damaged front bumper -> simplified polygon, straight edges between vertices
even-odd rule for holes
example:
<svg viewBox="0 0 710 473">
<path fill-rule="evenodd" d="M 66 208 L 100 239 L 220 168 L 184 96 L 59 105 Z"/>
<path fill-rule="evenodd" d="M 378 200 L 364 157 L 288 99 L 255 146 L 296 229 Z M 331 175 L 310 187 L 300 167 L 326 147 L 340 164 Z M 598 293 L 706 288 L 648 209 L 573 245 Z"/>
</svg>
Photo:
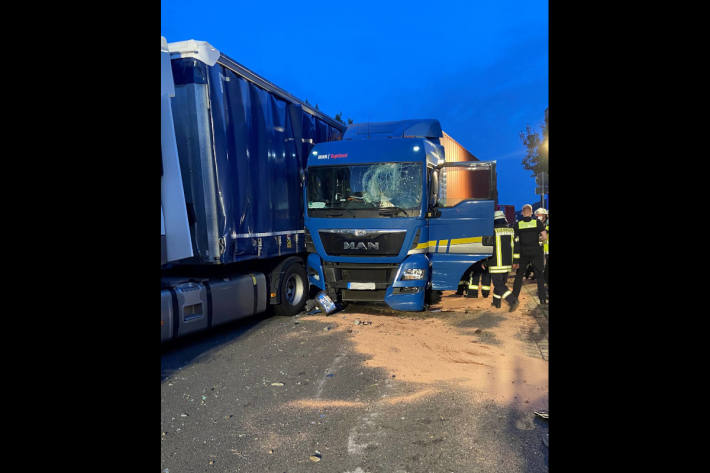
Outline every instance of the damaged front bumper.
<svg viewBox="0 0 710 473">
<path fill-rule="evenodd" d="M 384 302 L 392 309 L 404 311 L 420 311 L 424 309 L 426 291 L 430 281 L 431 269 L 429 258 L 424 254 L 414 254 L 407 257 L 401 264 L 393 263 L 358 263 L 322 262 L 318 254 L 309 254 L 307 261 L 307 271 L 310 284 L 324 290 L 335 300 L 349 301 Z"/>
</svg>

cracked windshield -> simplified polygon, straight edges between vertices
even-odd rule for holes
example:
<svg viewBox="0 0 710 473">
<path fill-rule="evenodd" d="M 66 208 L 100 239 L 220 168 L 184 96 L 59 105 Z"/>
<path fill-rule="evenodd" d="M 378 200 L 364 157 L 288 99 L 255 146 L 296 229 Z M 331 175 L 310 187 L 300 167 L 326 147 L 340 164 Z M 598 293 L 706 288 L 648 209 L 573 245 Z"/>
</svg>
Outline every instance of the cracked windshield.
<svg viewBox="0 0 710 473">
<path fill-rule="evenodd" d="M 372 165 L 330 166 L 310 169 L 308 181 L 308 211 L 310 216 L 338 216 L 350 211 L 348 216 L 363 217 L 408 217 L 418 216 L 420 212 L 422 192 L 422 167 L 420 163 L 381 163 Z"/>
</svg>

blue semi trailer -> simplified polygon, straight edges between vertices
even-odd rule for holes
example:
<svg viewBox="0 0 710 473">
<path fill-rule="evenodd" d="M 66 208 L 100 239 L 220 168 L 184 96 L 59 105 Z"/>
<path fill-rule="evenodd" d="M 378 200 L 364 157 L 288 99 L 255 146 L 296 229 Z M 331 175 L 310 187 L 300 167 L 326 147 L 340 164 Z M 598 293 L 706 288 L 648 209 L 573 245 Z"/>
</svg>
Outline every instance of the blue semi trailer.
<svg viewBox="0 0 710 473">
<path fill-rule="evenodd" d="M 440 140 L 443 136 L 439 120 L 426 119 L 350 125 L 341 141 L 317 144 L 308 155 L 307 185 L 304 191 L 308 280 L 310 284 L 325 292 L 334 301 L 383 301 L 395 310 L 422 311 L 430 303 L 431 291 L 455 290 L 465 273 L 477 262 L 492 255 L 492 247 L 482 245 L 482 237 L 493 235 L 493 216 L 497 199 L 495 161 L 447 162 Z"/>
<path fill-rule="evenodd" d="M 340 140 L 346 127 L 231 59 L 206 42 L 193 40 L 170 43 L 161 37 L 161 342 L 264 311 L 271 304 L 277 314 L 290 315 L 301 311 L 309 294 L 305 268 L 304 213 L 302 195 L 307 157 L 315 143 Z"/>
</svg>

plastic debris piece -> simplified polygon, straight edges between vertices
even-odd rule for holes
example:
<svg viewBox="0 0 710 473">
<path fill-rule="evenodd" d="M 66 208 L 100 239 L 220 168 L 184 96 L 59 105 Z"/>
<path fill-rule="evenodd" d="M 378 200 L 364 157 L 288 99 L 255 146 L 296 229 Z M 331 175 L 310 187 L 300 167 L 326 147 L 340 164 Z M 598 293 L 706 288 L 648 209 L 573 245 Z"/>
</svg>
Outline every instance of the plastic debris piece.
<svg viewBox="0 0 710 473">
<path fill-rule="evenodd" d="M 327 373 L 326 377 L 334 377 L 334 374 L 332 373 L 328 374 Z"/>
<path fill-rule="evenodd" d="M 320 310 L 327 315 L 333 313 L 336 309 L 336 305 L 324 291 L 320 291 L 315 297 L 315 301 Z"/>
<path fill-rule="evenodd" d="M 549 413 L 546 411 L 534 411 L 534 414 L 544 419 L 549 419 Z"/>
<path fill-rule="evenodd" d="M 271 383 L 271 386 L 284 386 L 284 383 L 278 382 L 275 382 Z"/>
<path fill-rule="evenodd" d="M 315 462 L 319 462 L 321 460 L 321 456 L 319 455 L 312 455 L 308 458 L 312 461 Z"/>
</svg>

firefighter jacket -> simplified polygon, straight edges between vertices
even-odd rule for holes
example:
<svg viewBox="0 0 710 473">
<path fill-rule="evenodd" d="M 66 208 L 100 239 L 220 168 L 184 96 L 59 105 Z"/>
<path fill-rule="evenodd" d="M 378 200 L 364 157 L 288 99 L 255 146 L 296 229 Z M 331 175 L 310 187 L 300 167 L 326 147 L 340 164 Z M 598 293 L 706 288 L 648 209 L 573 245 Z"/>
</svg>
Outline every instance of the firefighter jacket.
<svg viewBox="0 0 710 473">
<path fill-rule="evenodd" d="M 514 232 L 516 239 L 514 253 L 514 262 L 517 262 L 521 254 L 528 256 L 538 255 L 542 253 L 542 248 L 540 244 L 540 232 L 545 230 L 545 224 L 532 217 L 524 217 L 520 220 L 516 221 L 514 225 Z"/>
<path fill-rule="evenodd" d="M 487 259 L 487 264 L 490 274 L 501 273 L 506 273 L 512 270 L 514 244 L 514 228 L 509 228 L 505 220 L 500 219 L 494 221 L 494 236 L 483 236 L 482 243 L 487 246 L 494 246 L 493 255 Z"/>
<path fill-rule="evenodd" d="M 546 241 L 543 244 L 544 254 L 547 255 L 549 254 L 549 221 L 548 219 L 545 223 L 545 229 L 547 233 L 548 237 Z"/>
</svg>

